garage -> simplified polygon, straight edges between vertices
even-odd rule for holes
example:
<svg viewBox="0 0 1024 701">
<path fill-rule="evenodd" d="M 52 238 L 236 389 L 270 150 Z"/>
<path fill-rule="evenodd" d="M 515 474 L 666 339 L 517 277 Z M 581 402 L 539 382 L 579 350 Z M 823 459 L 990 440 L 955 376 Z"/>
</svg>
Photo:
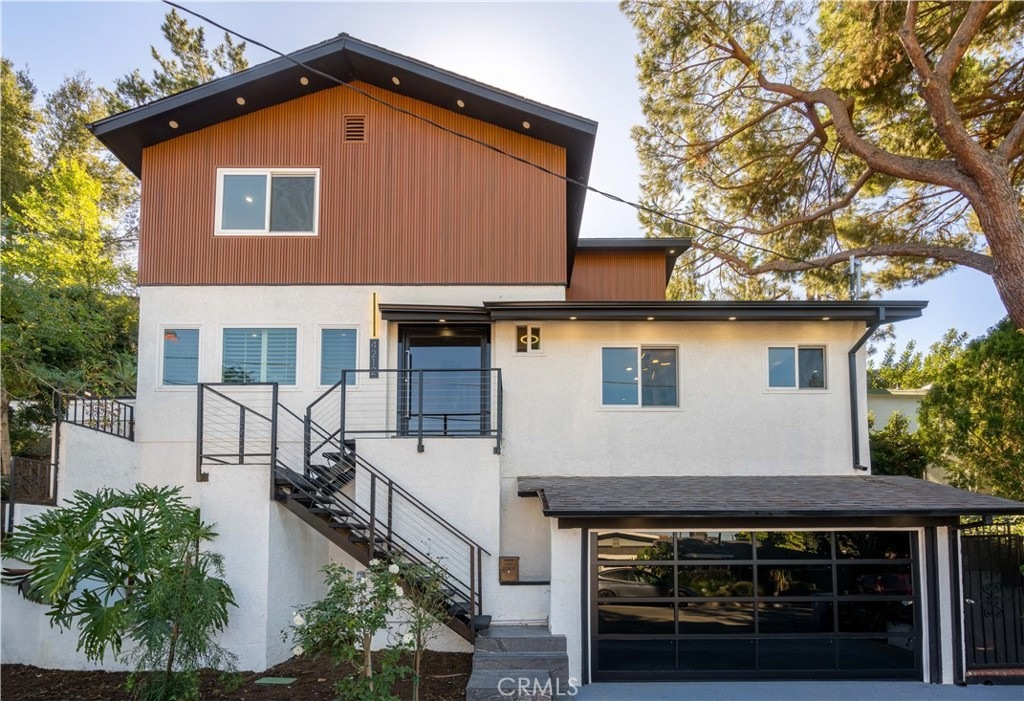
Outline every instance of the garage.
<svg viewBox="0 0 1024 701">
<path fill-rule="evenodd" d="M 591 671 L 593 680 L 708 678 L 921 678 L 921 626 L 916 532 L 911 530 L 829 531 L 822 530 L 642 531 L 611 530 L 592 533 L 591 583 Z"/>
<path fill-rule="evenodd" d="M 552 631 L 567 636 L 570 659 L 583 684 L 606 681 L 757 679 L 901 679 L 940 683 L 963 682 L 966 678 L 959 530 L 984 522 L 990 514 L 1021 513 L 1020 503 L 907 477 L 819 475 L 534 476 L 518 478 L 518 495 L 539 500 L 542 513 L 552 520 Z"/>
</svg>

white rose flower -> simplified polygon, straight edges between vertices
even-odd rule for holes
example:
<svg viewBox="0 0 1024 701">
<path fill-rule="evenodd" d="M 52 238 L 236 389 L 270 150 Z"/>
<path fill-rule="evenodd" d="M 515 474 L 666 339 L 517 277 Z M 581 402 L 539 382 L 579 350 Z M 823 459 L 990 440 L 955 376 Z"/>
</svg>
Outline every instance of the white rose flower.
<svg viewBox="0 0 1024 701">
<path fill-rule="evenodd" d="M 396 584 L 395 589 L 396 595 L 400 598 L 404 596 L 404 591 L 402 587 Z"/>
<path fill-rule="evenodd" d="M 292 650 L 293 655 L 296 656 L 302 656 L 304 653 L 304 648 L 300 645 L 296 645 Z"/>
<path fill-rule="evenodd" d="M 374 567 L 378 565 L 380 561 L 376 558 L 372 558 L 368 563 L 370 567 Z"/>
<path fill-rule="evenodd" d="M 399 573 L 400 569 L 398 565 L 396 564 L 391 564 L 388 568 L 389 573 L 396 575 Z"/>
<path fill-rule="evenodd" d="M 403 645 L 412 645 L 415 639 L 413 634 L 410 632 L 408 632 L 403 635 L 402 640 Z"/>
<path fill-rule="evenodd" d="M 306 622 L 304 618 L 301 614 L 295 613 L 292 620 L 293 624 L 297 627 L 304 626 Z"/>
</svg>

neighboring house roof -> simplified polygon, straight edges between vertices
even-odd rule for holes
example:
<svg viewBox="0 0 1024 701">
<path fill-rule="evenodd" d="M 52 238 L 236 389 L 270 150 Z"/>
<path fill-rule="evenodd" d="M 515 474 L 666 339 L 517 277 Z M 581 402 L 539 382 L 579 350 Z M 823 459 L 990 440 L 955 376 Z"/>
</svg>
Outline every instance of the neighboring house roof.
<svg viewBox="0 0 1024 701">
<path fill-rule="evenodd" d="M 1024 503 L 998 497 L 970 492 L 910 477 L 892 476 L 824 476 L 816 475 L 782 476 L 751 475 L 747 476 L 521 477 L 517 480 L 519 496 L 540 496 L 544 514 L 551 517 L 679 517 L 694 518 L 769 517 L 774 518 L 907 517 L 946 517 L 993 514 L 1024 514 Z"/>
<path fill-rule="evenodd" d="M 670 321 L 860 321 L 871 323 L 881 320 L 890 323 L 920 317 L 927 301 L 676 301 L 654 302 L 587 302 L 583 301 L 485 302 L 483 307 L 458 307 L 430 305 L 381 304 L 380 308 L 383 319 L 391 321 L 436 321 L 441 317 L 448 321 L 535 320 L 563 320 L 642 321 L 647 320 Z"/>
<path fill-rule="evenodd" d="M 143 148 L 249 113 L 339 85 L 297 64 L 304 64 L 346 83 L 360 81 L 563 147 L 566 151 L 566 176 L 582 183 L 588 182 L 597 125 L 595 121 L 518 96 L 366 42 L 343 33 L 334 38 L 182 92 L 109 117 L 89 125 L 93 133 L 135 174 L 141 177 Z M 583 187 L 566 183 L 566 213 L 569 262 L 574 256 L 586 193 Z M 244 106 L 235 100 L 244 96 Z"/>
</svg>

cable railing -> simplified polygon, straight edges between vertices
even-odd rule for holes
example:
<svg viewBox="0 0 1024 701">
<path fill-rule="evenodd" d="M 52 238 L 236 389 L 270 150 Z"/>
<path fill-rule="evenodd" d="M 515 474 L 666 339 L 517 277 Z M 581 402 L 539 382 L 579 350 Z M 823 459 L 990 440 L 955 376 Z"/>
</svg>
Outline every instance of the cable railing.
<svg viewBox="0 0 1024 701">
<path fill-rule="evenodd" d="M 135 436 L 135 408 L 131 399 L 118 399 L 71 395 L 55 394 L 56 414 L 64 422 L 133 441 Z"/>
<path fill-rule="evenodd" d="M 209 475 L 202 468 L 215 465 L 276 464 L 278 393 L 278 384 L 272 383 L 236 384 L 230 383 L 199 383 L 197 387 L 197 481 L 208 481 Z"/>
<path fill-rule="evenodd" d="M 314 414 L 321 420 L 332 421 L 330 413 L 310 406 L 303 417 L 279 403 L 277 384 L 198 384 L 197 481 L 208 480 L 207 467 L 246 464 L 265 464 L 274 466 L 270 487 L 272 497 L 280 480 L 288 481 L 292 490 L 308 498 L 309 502 L 341 522 L 365 544 L 370 557 L 381 551 L 413 563 L 438 562 L 446 572 L 445 585 L 452 603 L 452 614 L 472 617 L 482 612 L 482 556 L 488 552 L 425 504 L 362 458 L 344 441 L 345 431 L 313 420 Z M 339 403 L 336 420 L 343 421 L 344 411 Z M 333 396 L 344 398 L 345 391 Z"/>
<path fill-rule="evenodd" d="M 346 440 L 355 438 L 416 437 L 419 452 L 424 451 L 424 438 L 494 438 L 496 454 L 501 452 L 503 391 L 500 368 L 463 369 L 342 370 L 342 379 L 316 399 L 306 410 L 311 426 L 336 427 L 337 435 L 331 430 L 317 442 L 314 435 L 306 450 L 309 455 L 315 455 L 327 445 L 337 450 Z"/>
</svg>

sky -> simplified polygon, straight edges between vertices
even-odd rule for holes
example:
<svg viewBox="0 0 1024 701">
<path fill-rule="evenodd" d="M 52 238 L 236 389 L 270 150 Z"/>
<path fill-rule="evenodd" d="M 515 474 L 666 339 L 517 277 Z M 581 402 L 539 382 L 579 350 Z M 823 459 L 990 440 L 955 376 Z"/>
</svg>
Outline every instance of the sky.
<svg viewBox="0 0 1024 701">
<path fill-rule="evenodd" d="M 613 2 L 463 2 L 459 3 L 407 2 L 235 2 L 203 3 L 186 1 L 179 3 L 285 53 L 319 42 L 343 32 L 494 86 L 597 121 L 599 126 L 589 184 L 635 202 L 639 199 L 640 164 L 629 132 L 643 121 L 635 65 L 638 44 L 632 27 Z M 148 74 L 154 66 L 150 45 L 166 52 L 159 26 L 169 7 L 154 0 L 131 2 L 2 2 L 0 6 L 0 39 L 3 55 L 28 72 L 42 95 L 56 88 L 64 77 L 81 70 L 98 85 L 107 85 L 136 67 Z M 885 293 L 883 298 L 928 300 L 923 318 L 897 324 L 895 341 L 900 348 L 912 338 L 923 351 L 952 327 L 978 337 L 1006 314 L 989 276 L 960 268 L 938 280 Z M 583 218 L 582 237 L 642 236 L 634 209 L 589 193 Z M 274 57 L 267 51 L 251 45 L 246 53 L 252 65 Z M 207 26 L 207 44 L 219 42 L 221 31 Z"/>
</svg>

